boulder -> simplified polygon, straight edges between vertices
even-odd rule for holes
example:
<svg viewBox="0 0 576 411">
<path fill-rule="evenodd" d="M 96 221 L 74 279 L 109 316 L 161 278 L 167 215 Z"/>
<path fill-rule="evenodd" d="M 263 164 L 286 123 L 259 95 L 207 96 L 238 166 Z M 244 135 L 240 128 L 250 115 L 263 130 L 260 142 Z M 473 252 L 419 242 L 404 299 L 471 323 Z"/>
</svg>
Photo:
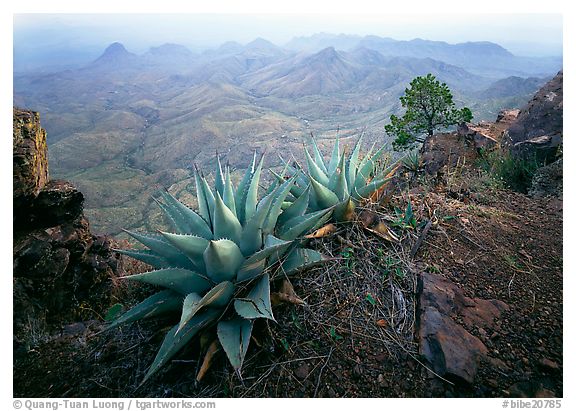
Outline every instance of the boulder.
<svg viewBox="0 0 576 411">
<path fill-rule="evenodd" d="M 498 114 L 497 116 L 496 123 L 504 124 L 508 124 L 509 125 L 516 121 L 519 115 L 520 111 L 519 109 L 502 109 Z"/>
<path fill-rule="evenodd" d="M 549 196 L 561 198 L 563 197 L 563 160 L 562 158 L 555 162 L 540 168 L 534 173 L 528 194 L 533 197 L 549 197 Z"/>
<path fill-rule="evenodd" d="M 548 150 L 552 150 L 561 144 L 563 131 L 563 74 L 561 70 L 554 78 L 544 85 L 520 111 L 516 120 L 510 125 L 503 139 L 503 145 L 510 148 L 515 156 L 532 156 L 531 148 L 538 150 L 544 146 Z M 518 144 L 528 142 L 524 145 Z"/>
<path fill-rule="evenodd" d="M 489 125 L 480 124 L 476 125 L 463 123 L 458 126 L 457 131 L 458 135 L 471 141 L 474 147 L 479 151 L 489 151 L 497 147 L 498 147 L 498 141 L 496 139 L 489 135 Z"/>
<path fill-rule="evenodd" d="M 46 184 L 35 197 L 29 197 L 27 201 L 21 202 L 20 207 L 14 209 L 14 220 L 15 230 L 30 230 L 38 228 L 53 227 L 64 223 L 68 221 L 74 221 L 83 217 L 83 210 L 84 196 L 70 182 L 59 180 L 50 180 Z"/>
<path fill-rule="evenodd" d="M 438 133 L 431 136 L 426 139 L 421 150 L 424 169 L 428 175 L 436 175 L 443 172 L 446 168 L 451 169 L 456 166 L 465 162 L 469 163 L 477 157 L 477 153 L 473 146 L 467 139 L 456 132 L 450 133 Z"/>
<path fill-rule="evenodd" d="M 440 313 L 435 307 L 427 307 L 420 313 L 420 325 L 418 333 L 419 347 L 419 352 L 429 363 L 434 371 L 439 375 L 454 382 L 472 384 L 477 373 L 479 357 L 487 355 L 487 348 L 479 339 L 468 332 L 449 317 Z"/>
<path fill-rule="evenodd" d="M 419 275 L 418 291 L 419 295 L 418 304 L 418 318 L 417 339 L 419 343 L 419 352 L 437 374 L 454 382 L 472 384 L 477 373 L 479 361 L 484 358 L 488 359 L 488 350 L 481 340 L 472 334 L 454 320 L 459 319 L 466 327 L 482 329 L 484 333 L 494 326 L 494 322 L 508 306 L 499 300 L 487 300 L 467 297 L 458 286 L 438 275 L 424 272 Z"/>
<path fill-rule="evenodd" d="M 543 135 L 515 143 L 510 150 L 513 156 L 520 158 L 533 159 L 542 164 L 546 163 L 549 164 L 556 161 L 562 142 L 562 134 L 556 134 L 554 135 Z"/>
</svg>

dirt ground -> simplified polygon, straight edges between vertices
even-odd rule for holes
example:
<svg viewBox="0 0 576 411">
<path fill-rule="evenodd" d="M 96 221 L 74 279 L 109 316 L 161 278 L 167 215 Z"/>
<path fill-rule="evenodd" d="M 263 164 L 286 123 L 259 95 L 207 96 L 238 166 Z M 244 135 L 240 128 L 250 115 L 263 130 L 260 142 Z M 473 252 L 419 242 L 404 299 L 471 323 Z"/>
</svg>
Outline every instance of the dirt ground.
<svg viewBox="0 0 576 411">
<path fill-rule="evenodd" d="M 312 245 L 336 260 L 291 279 L 295 290 L 307 305 L 281 305 L 274 308 L 277 322 L 257 322 L 240 378 L 232 372 L 222 352 L 217 353 L 210 371 L 201 383 L 194 381 L 205 349 L 197 339 L 145 385 L 139 385 L 159 346 L 169 323 L 147 322 L 132 325 L 110 333 L 95 335 L 102 327 L 102 321 L 92 321 L 65 326 L 60 332 L 38 333 L 35 344 L 15 351 L 13 375 L 15 397 L 493 397 L 549 395 L 563 397 L 563 360 L 562 201 L 557 199 L 535 199 L 509 191 L 491 190 L 479 193 L 429 189 L 419 185 L 377 211 L 385 216 L 401 242 L 393 244 L 366 231 L 358 223 L 341 226 L 332 236 L 314 241 Z M 496 362 L 482 363 L 473 386 L 452 385 L 434 376 L 420 360 L 414 334 L 416 306 L 416 277 L 419 270 L 433 271 L 458 284 L 469 297 L 501 300 L 510 306 L 491 330 L 467 329 L 484 342 Z M 416 229 L 394 226 L 394 206 L 404 209 L 410 197 L 418 225 Z M 409 254 L 425 223 L 433 214 L 440 222 L 431 229 L 412 260 Z"/>
</svg>

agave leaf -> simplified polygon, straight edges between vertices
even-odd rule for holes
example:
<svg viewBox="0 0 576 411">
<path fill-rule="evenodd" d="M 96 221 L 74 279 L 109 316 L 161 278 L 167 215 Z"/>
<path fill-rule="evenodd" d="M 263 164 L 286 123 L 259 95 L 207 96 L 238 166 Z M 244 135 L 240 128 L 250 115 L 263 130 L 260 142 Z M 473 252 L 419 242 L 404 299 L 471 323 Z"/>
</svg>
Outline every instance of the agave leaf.
<svg viewBox="0 0 576 411">
<path fill-rule="evenodd" d="M 305 238 L 309 239 L 316 238 L 320 238 L 325 237 L 335 232 L 336 231 L 336 227 L 333 223 L 329 223 L 329 224 L 323 226 L 316 230 L 310 234 L 305 236 Z"/>
<path fill-rule="evenodd" d="M 281 264 L 282 272 L 287 275 L 291 275 L 302 270 L 319 264 L 327 260 L 321 253 L 314 250 L 302 248 L 294 248 L 292 251 Z"/>
<path fill-rule="evenodd" d="M 251 165 L 246 171 L 244 175 L 237 188 L 235 196 L 236 213 L 239 220 L 242 225 L 245 221 L 245 211 L 246 199 L 248 191 L 248 187 L 253 174 L 255 170 L 256 162 L 256 153 L 255 151 Z"/>
<path fill-rule="evenodd" d="M 334 209 L 333 217 L 336 222 L 340 222 L 351 221 L 355 218 L 355 209 L 356 205 L 350 196 L 346 200 L 338 204 Z"/>
<path fill-rule="evenodd" d="M 236 272 L 243 262 L 244 258 L 238 246 L 232 241 L 227 239 L 211 240 L 203 255 L 206 271 L 209 278 L 216 283 L 232 280 L 236 277 Z"/>
<path fill-rule="evenodd" d="M 328 188 L 311 177 L 311 184 L 313 191 L 313 195 L 316 201 L 319 208 L 328 208 L 338 204 L 340 200 L 337 195 Z"/>
<path fill-rule="evenodd" d="M 250 219 L 256 211 L 257 203 L 258 203 L 257 198 L 262 166 L 263 166 L 264 156 L 262 156 L 257 168 L 254 172 L 251 179 L 246 198 L 245 206 L 245 210 L 244 217 L 246 221 Z"/>
<path fill-rule="evenodd" d="M 290 194 L 297 198 L 303 195 L 304 192 L 309 185 L 310 184 L 303 185 L 295 184 L 291 187 Z"/>
<path fill-rule="evenodd" d="M 218 338 L 231 364 L 235 370 L 240 370 L 247 352 L 252 333 L 253 321 L 244 319 L 238 317 L 231 320 L 218 322 L 217 330 Z"/>
<path fill-rule="evenodd" d="M 201 301 L 202 297 L 199 293 L 191 293 L 186 295 L 181 306 L 181 318 L 179 323 L 179 327 L 177 331 L 181 329 L 184 324 L 193 316 L 189 314 L 196 305 Z"/>
<path fill-rule="evenodd" d="M 340 153 L 339 142 L 339 138 L 337 137 L 335 142 L 330 160 L 328 167 L 328 174 L 333 174 L 337 167 L 340 159 L 341 154 Z"/>
<path fill-rule="evenodd" d="M 340 174 L 339 170 L 342 170 L 341 166 L 343 162 L 344 164 L 345 158 L 345 151 L 341 156 L 338 163 L 338 167 L 335 170 L 330 176 L 329 181 L 326 187 L 330 189 L 331 191 L 335 192 L 339 179 Z"/>
<path fill-rule="evenodd" d="M 279 184 L 283 184 L 287 179 L 288 165 L 286 163 L 283 169 L 279 174 L 270 169 L 269 170 L 273 175 L 275 178 L 273 182 L 269 185 L 265 193 L 264 197 L 272 193 L 277 188 Z"/>
<path fill-rule="evenodd" d="M 160 235 L 147 233 L 145 234 L 132 232 L 127 230 L 123 230 L 128 234 L 140 242 L 165 260 L 172 266 L 184 268 L 196 268 L 189 258 Z"/>
<path fill-rule="evenodd" d="M 365 229 L 371 232 L 388 241 L 393 242 L 399 242 L 399 239 L 396 234 L 389 229 L 387 225 L 383 222 L 379 222 L 376 226 L 372 227 L 365 227 Z"/>
<path fill-rule="evenodd" d="M 147 298 L 126 312 L 110 324 L 106 329 L 107 330 L 123 324 L 136 321 L 144 318 L 148 318 L 167 312 L 176 311 L 181 308 L 182 295 L 170 290 L 163 290 Z"/>
<path fill-rule="evenodd" d="M 168 221 L 172 227 L 174 231 L 180 233 L 189 232 L 189 228 L 187 223 L 182 219 L 180 213 L 178 212 L 173 213 L 168 206 L 157 199 L 153 197 L 153 199 L 161 210 L 164 216 Z"/>
<path fill-rule="evenodd" d="M 224 190 L 224 176 L 220 160 L 220 157 L 217 152 L 216 159 L 217 157 L 217 163 L 215 177 L 215 189 L 216 193 L 220 194 L 220 196 L 223 196 Z"/>
<path fill-rule="evenodd" d="M 246 319 L 266 318 L 269 319 L 274 320 L 270 299 L 270 281 L 269 274 L 266 273 L 259 279 L 245 298 L 236 298 L 234 302 L 234 307 L 237 313 L 242 317 Z"/>
<path fill-rule="evenodd" d="M 370 195 L 370 200 L 375 202 L 379 199 L 386 188 L 391 182 L 394 175 L 401 165 L 401 163 L 397 162 L 399 163 L 394 164 L 390 167 L 386 168 L 378 178 L 379 178 L 383 175 L 387 181 Z"/>
<path fill-rule="evenodd" d="M 215 201 L 215 197 L 205 177 L 201 175 L 200 181 L 206 200 L 210 217 L 211 225 L 214 230 L 214 221 Z"/>
<path fill-rule="evenodd" d="M 346 166 L 344 153 L 343 152 L 339 166 L 333 175 L 336 175 L 336 183 L 335 187 L 333 191 L 337 196 L 340 201 L 344 201 L 345 198 L 349 196 L 348 186 L 346 176 Z"/>
<path fill-rule="evenodd" d="M 194 211 L 178 200 L 166 191 L 162 191 L 162 197 L 165 202 L 167 207 L 171 210 L 171 212 L 176 218 L 178 214 L 181 216 L 177 221 L 182 221 L 182 227 L 186 227 L 185 231 L 179 230 L 182 233 L 191 234 L 206 238 L 208 240 L 213 238 L 210 228 L 204 219 Z"/>
<path fill-rule="evenodd" d="M 305 154 L 307 162 L 308 169 L 309 175 L 322 184 L 326 186 L 328 185 L 329 179 L 327 175 L 322 170 L 314 161 L 305 147 Z"/>
<path fill-rule="evenodd" d="M 205 221 L 210 228 L 212 226 L 210 209 L 205 191 L 204 190 L 204 185 L 198 169 L 195 164 L 194 169 L 194 175 L 196 190 L 196 194 L 198 205 L 199 214 Z"/>
<path fill-rule="evenodd" d="M 237 275 L 236 281 L 239 282 L 250 280 L 257 277 L 263 273 L 266 267 L 266 259 L 260 260 L 254 260 L 249 263 L 246 260 L 239 269 Z"/>
<path fill-rule="evenodd" d="M 371 194 L 377 190 L 386 183 L 392 179 L 390 178 L 383 178 L 379 179 L 374 179 L 368 184 L 356 190 L 355 194 L 352 196 L 358 201 L 369 198 Z"/>
<path fill-rule="evenodd" d="M 282 212 L 278 218 L 277 223 L 280 226 L 292 218 L 303 215 L 308 207 L 309 200 L 310 194 L 310 187 L 307 187 L 303 194 L 296 199 L 289 207 Z"/>
<path fill-rule="evenodd" d="M 277 223 L 278 217 L 282 211 L 282 206 L 287 195 L 289 194 L 290 190 L 294 183 L 296 177 L 292 177 L 286 181 L 275 190 L 272 194 L 273 198 L 273 202 L 267 215 L 264 221 L 263 227 L 263 233 L 268 234 L 272 233 Z"/>
<path fill-rule="evenodd" d="M 187 323 L 187 325 L 176 334 L 179 325 L 174 326 L 167 334 L 152 364 L 143 380 L 142 384 L 145 382 L 156 372 L 193 338 L 196 333 L 209 325 L 221 315 L 221 310 L 217 309 L 209 309 L 205 312 L 194 316 L 192 320 Z"/>
<path fill-rule="evenodd" d="M 346 176 L 347 178 L 347 183 L 348 187 L 352 187 L 354 183 L 358 167 L 359 162 L 359 158 L 362 140 L 365 133 L 362 133 L 356 143 L 353 151 L 348 161 L 347 172 Z"/>
<path fill-rule="evenodd" d="M 173 245 L 192 260 L 196 265 L 203 268 L 204 266 L 202 262 L 202 256 L 209 242 L 207 239 L 191 235 L 169 233 L 160 231 L 161 234 Z"/>
<path fill-rule="evenodd" d="M 354 188 L 350 191 L 358 190 L 367 184 L 368 180 L 373 176 L 375 165 L 375 163 L 386 150 L 386 146 L 382 146 L 376 153 L 370 157 L 366 156 L 363 160 L 363 164 L 359 167 L 354 183 Z"/>
<path fill-rule="evenodd" d="M 301 196 L 305 190 L 305 189 L 309 184 L 308 180 L 306 176 L 302 171 L 296 170 L 292 175 L 297 177 L 295 183 L 290 190 L 290 194 L 297 198 Z M 276 173 L 272 170 L 269 171 L 273 174 L 276 179 L 278 183 L 283 183 L 286 181 L 285 177 Z"/>
<path fill-rule="evenodd" d="M 264 248 L 250 256 L 245 262 L 246 265 L 249 265 L 255 262 L 266 259 L 274 254 L 278 255 L 282 255 L 288 248 L 292 243 L 292 241 L 287 241 L 277 238 L 272 235 L 267 235 L 265 241 Z"/>
<path fill-rule="evenodd" d="M 166 268 L 170 266 L 167 260 L 162 257 L 158 255 L 152 250 L 129 250 L 113 249 L 113 251 L 123 254 L 141 261 L 152 266 L 154 269 Z"/>
<path fill-rule="evenodd" d="M 262 199 L 258 204 L 256 212 L 248 222 L 244 225 L 241 238 L 240 248 L 244 256 L 249 256 L 261 248 L 263 243 L 263 232 L 262 228 L 267 214 L 268 214 L 273 201 L 273 195 L 271 194 Z"/>
<path fill-rule="evenodd" d="M 221 308 L 227 305 L 230 301 L 232 299 L 235 287 L 234 284 L 228 281 L 225 281 L 218 284 L 209 291 L 202 297 L 196 293 L 191 293 L 187 295 L 183 303 L 181 319 L 177 330 L 177 334 L 181 331 L 192 318 L 203 308 L 209 307 L 212 308 Z"/>
<path fill-rule="evenodd" d="M 231 210 L 233 214 L 237 217 L 234 192 L 233 185 L 231 179 L 230 171 L 229 167 L 226 167 L 225 176 L 224 188 L 224 192 L 222 198 L 225 205 Z"/>
<path fill-rule="evenodd" d="M 236 216 L 224 203 L 221 198 L 219 193 L 216 193 L 214 215 L 214 225 L 213 227 L 215 239 L 229 239 L 233 241 L 237 244 L 239 244 L 241 239 L 242 227 Z"/>
<path fill-rule="evenodd" d="M 327 220 L 331 215 L 333 209 L 323 209 L 318 211 L 293 218 L 289 220 L 280 227 L 279 226 L 277 236 L 284 240 L 293 240 L 313 229 L 318 224 Z"/>
<path fill-rule="evenodd" d="M 192 292 L 202 293 L 212 287 L 212 283 L 209 279 L 198 273 L 189 270 L 178 268 L 167 268 L 128 276 L 120 277 L 120 278 L 137 281 L 169 288 L 181 294 L 186 295 Z"/>
<path fill-rule="evenodd" d="M 311 140 L 314 156 L 314 160 L 315 162 L 326 175 L 328 175 L 328 170 L 326 166 L 322 155 L 317 145 L 316 140 L 313 136 Z"/>
<path fill-rule="evenodd" d="M 211 366 L 214 356 L 218 352 L 219 348 L 218 346 L 218 342 L 215 338 L 210 344 L 206 352 L 199 371 L 196 377 L 196 381 L 200 382 L 204 377 L 207 373 Z"/>
</svg>

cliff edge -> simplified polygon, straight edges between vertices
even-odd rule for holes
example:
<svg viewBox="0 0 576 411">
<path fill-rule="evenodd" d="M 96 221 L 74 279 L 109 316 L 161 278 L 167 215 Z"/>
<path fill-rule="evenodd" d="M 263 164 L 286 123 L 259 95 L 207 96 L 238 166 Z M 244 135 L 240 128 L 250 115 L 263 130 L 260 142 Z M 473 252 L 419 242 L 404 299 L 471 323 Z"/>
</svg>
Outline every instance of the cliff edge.
<svg viewBox="0 0 576 411">
<path fill-rule="evenodd" d="M 94 318 L 94 312 L 101 313 L 109 304 L 112 278 L 119 275 L 121 269 L 120 260 L 111 249 L 109 240 L 105 237 L 92 234 L 88 222 L 83 213 L 84 196 L 69 182 L 49 179 L 46 132 L 41 126 L 38 112 L 14 108 L 13 113 L 13 302 L 14 348 L 29 348 L 35 338 L 68 323 Z"/>
</svg>

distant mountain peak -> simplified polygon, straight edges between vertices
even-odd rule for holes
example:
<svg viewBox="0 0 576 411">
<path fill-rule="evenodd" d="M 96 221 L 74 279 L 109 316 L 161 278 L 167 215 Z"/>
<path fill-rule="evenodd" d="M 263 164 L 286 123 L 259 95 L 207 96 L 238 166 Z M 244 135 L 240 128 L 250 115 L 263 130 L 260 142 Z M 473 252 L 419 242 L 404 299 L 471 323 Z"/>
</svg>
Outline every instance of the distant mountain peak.
<svg viewBox="0 0 576 411">
<path fill-rule="evenodd" d="M 340 59 L 340 57 L 338 53 L 335 49 L 335 48 L 331 46 L 326 48 L 325 48 L 310 57 L 310 60 L 319 61 L 323 61 L 330 62 L 335 60 Z"/>
<path fill-rule="evenodd" d="M 122 43 L 118 42 L 114 42 L 107 47 L 101 57 L 108 56 L 114 56 L 125 55 L 130 54 L 126 49 Z"/>
<path fill-rule="evenodd" d="M 270 48 L 268 47 L 277 48 L 277 46 L 271 42 L 263 38 L 259 37 L 252 41 L 248 43 L 247 43 L 245 47 L 249 48 L 250 47 L 263 47 Z"/>
<path fill-rule="evenodd" d="M 114 64 L 123 63 L 137 58 L 137 56 L 127 51 L 123 44 L 118 42 L 114 42 L 108 46 L 100 57 L 93 62 L 98 65 L 103 64 Z"/>
</svg>

